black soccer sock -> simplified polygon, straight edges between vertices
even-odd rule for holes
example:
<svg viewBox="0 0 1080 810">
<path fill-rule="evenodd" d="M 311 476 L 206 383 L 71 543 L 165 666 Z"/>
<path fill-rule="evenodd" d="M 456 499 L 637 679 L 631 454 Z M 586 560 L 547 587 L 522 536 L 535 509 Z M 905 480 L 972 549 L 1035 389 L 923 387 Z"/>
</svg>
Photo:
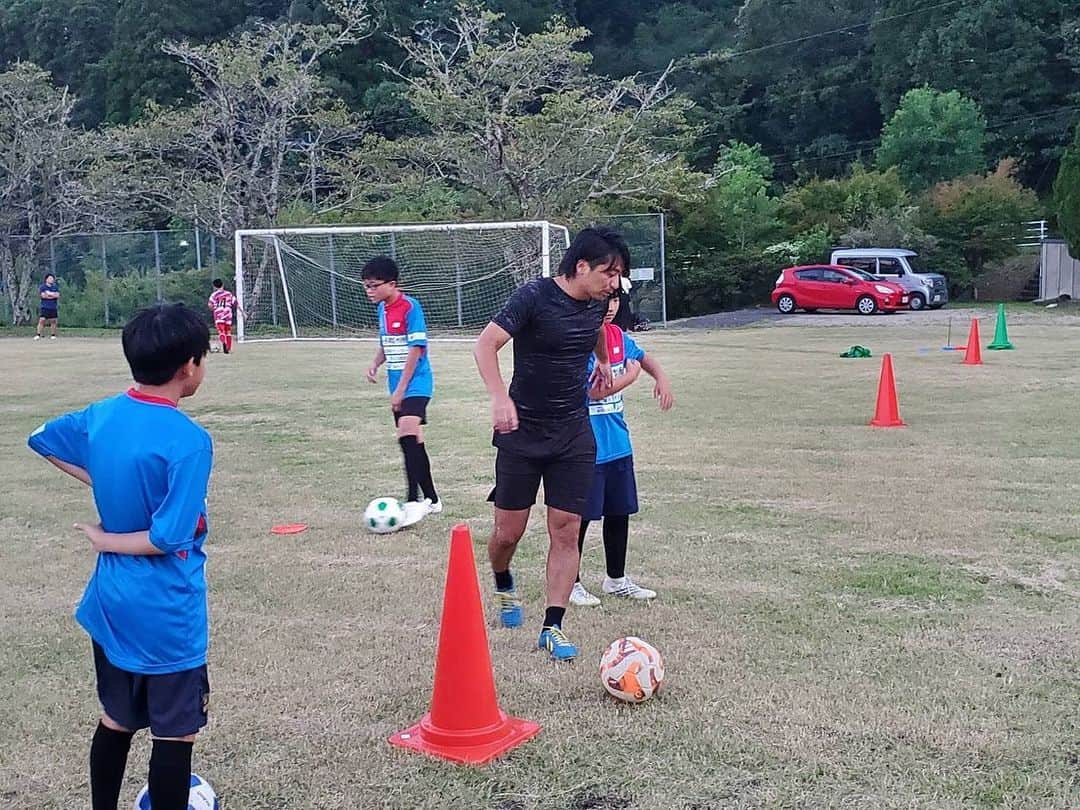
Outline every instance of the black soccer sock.
<svg viewBox="0 0 1080 810">
<path fill-rule="evenodd" d="M 566 611 L 565 607 L 548 606 L 545 612 L 544 627 L 561 627 L 562 622 Z"/>
<path fill-rule="evenodd" d="M 92 805 L 93 810 L 116 810 L 121 789 L 129 751 L 134 732 L 118 731 L 111 729 L 99 722 L 93 737 L 90 752 L 90 766 Z"/>
<path fill-rule="evenodd" d="M 603 538 L 606 562 L 607 576 L 612 579 L 619 579 L 625 576 L 625 566 L 628 542 L 629 516 L 606 516 L 603 521 Z"/>
<path fill-rule="evenodd" d="M 190 788 L 191 766 L 193 743 L 174 740 L 154 740 L 149 765 L 149 794 L 153 810 L 187 810 Z"/>
<path fill-rule="evenodd" d="M 426 451 L 426 445 L 422 442 L 418 442 L 413 452 L 415 456 L 414 466 L 417 472 L 417 481 L 421 490 L 426 498 L 430 499 L 433 504 L 438 502 L 438 496 L 434 487 L 429 457 Z"/>
<path fill-rule="evenodd" d="M 582 519 L 580 525 L 578 542 L 579 554 L 579 573 L 574 582 L 580 583 L 580 560 L 583 554 L 583 550 L 586 534 L 589 524 L 589 520 Z"/>
<path fill-rule="evenodd" d="M 509 570 L 504 571 L 493 571 L 496 589 L 502 591 L 506 591 L 512 589 L 514 584 L 512 575 Z"/>
<path fill-rule="evenodd" d="M 403 454 L 407 486 L 407 501 L 419 501 L 419 488 L 414 449 L 417 444 L 417 437 L 413 435 L 399 437 L 399 444 Z"/>
</svg>

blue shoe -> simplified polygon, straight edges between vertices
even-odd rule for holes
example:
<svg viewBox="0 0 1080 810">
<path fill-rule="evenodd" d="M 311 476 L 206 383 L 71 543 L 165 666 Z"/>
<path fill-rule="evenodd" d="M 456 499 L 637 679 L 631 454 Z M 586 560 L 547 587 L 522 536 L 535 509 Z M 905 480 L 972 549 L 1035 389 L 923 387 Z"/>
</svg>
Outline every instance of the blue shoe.
<svg viewBox="0 0 1080 810">
<path fill-rule="evenodd" d="M 538 640 L 538 648 L 547 650 L 554 661 L 569 661 L 577 657 L 578 651 L 576 646 L 570 642 L 559 626 L 543 627 Z"/>
<path fill-rule="evenodd" d="M 520 627 L 523 622 L 523 612 L 521 602 L 517 595 L 516 588 L 511 588 L 507 590 L 497 590 L 495 594 L 501 623 L 503 627 L 510 628 Z"/>
</svg>

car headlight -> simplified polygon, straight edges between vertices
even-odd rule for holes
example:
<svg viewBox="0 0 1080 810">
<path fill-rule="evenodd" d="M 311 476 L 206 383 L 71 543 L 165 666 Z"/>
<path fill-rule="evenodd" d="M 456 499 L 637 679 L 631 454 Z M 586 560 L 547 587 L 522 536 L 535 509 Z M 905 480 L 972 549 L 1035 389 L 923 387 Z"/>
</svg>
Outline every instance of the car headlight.
<svg viewBox="0 0 1080 810">
<path fill-rule="evenodd" d="M 886 287 L 882 285 L 875 285 L 876 291 L 882 294 L 892 295 L 894 291 L 890 288 Z"/>
</svg>

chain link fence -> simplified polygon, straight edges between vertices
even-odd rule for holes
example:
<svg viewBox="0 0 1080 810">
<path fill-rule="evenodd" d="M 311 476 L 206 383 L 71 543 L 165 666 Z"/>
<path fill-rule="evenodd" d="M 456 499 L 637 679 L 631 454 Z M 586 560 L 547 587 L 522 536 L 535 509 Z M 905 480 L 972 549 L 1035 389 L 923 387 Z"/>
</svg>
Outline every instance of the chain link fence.
<svg viewBox="0 0 1080 810">
<path fill-rule="evenodd" d="M 53 273 L 60 287 L 60 317 L 62 325 L 70 327 L 120 327 L 138 309 L 159 301 L 182 302 L 210 316 L 205 304 L 211 290 L 211 280 L 218 276 L 231 280 L 233 273 L 231 245 L 225 245 L 224 255 L 219 255 L 219 243 L 214 235 L 190 229 L 74 234 L 31 242 L 28 237 L 14 236 L 6 239 L 16 275 L 29 271 L 31 283 L 28 303 L 34 320 L 37 316 L 38 302 L 37 290 L 46 274 Z M 11 324 L 14 318 L 10 290 L 1 289 L 4 322 Z"/>
<path fill-rule="evenodd" d="M 600 222 L 620 231 L 628 244 L 631 256 L 630 278 L 632 282 L 631 303 L 633 311 L 649 320 L 654 325 L 667 325 L 665 241 L 665 218 L 663 213 L 643 214 L 611 215 Z"/>
</svg>

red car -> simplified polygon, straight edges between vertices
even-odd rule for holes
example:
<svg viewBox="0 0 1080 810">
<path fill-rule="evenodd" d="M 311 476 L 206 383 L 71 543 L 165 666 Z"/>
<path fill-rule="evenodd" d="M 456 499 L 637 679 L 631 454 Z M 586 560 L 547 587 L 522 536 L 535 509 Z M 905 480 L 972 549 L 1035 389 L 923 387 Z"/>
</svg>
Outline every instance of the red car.
<svg viewBox="0 0 1080 810">
<path fill-rule="evenodd" d="M 782 314 L 790 314 L 800 308 L 808 312 L 824 309 L 856 310 L 865 315 L 871 315 L 880 311 L 889 312 L 908 308 L 910 294 L 897 284 L 881 280 L 868 273 L 848 267 L 832 265 L 811 265 L 787 268 L 781 272 L 771 296 L 772 302 Z"/>
</svg>

